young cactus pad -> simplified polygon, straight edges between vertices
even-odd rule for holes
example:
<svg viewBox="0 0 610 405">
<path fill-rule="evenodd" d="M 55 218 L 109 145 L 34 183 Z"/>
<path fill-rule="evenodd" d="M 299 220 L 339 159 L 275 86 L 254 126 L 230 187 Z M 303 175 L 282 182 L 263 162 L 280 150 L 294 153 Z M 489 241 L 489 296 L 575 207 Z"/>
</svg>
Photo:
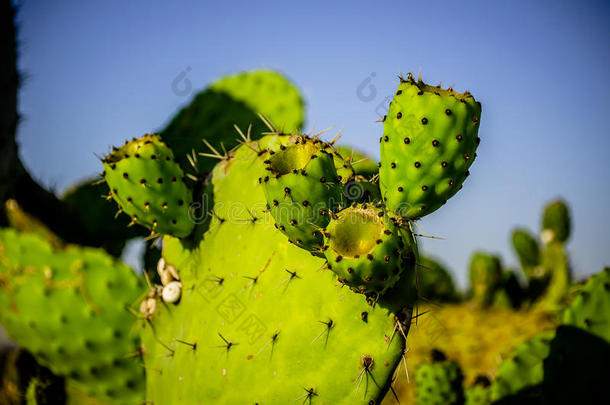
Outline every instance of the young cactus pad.
<svg viewBox="0 0 610 405">
<path fill-rule="evenodd" d="M 290 241 L 298 246 L 311 251 L 320 250 L 322 245 L 322 235 L 320 230 L 328 224 L 331 214 L 342 202 L 343 187 L 337 176 L 332 154 L 325 151 L 322 142 L 314 138 L 299 135 L 280 138 L 289 141 L 281 145 L 277 151 L 269 150 L 269 156 L 264 160 L 266 173 L 258 178 L 264 189 L 267 203 L 278 228 L 289 237 Z"/>
<path fill-rule="evenodd" d="M 120 148 L 115 148 L 113 152 L 103 159 L 104 171 L 104 177 L 111 191 L 111 195 L 119 205 L 122 211 L 132 217 L 133 221 L 142 224 L 155 232 L 183 237 L 189 235 L 193 229 L 195 224 L 190 214 L 190 208 L 192 201 L 192 192 L 185 183 L 184 173 L 178 163 L 175 162 L 172 150 L 163 143 L 158 135 L 146 135 L 128 142 Z"/>
<path fill-rule="evenodd" d="M 325 269 L 325 261 L 294 245 L 275 227 L 271 214 L 264 208 L 267 200 L 258 179 L 267 175 L 266 163 L 279 143 L 278 136 L 271 135 L 239 147 L 228 159 L 220 162 L 212 173 L 210 188 L 214 203 L 214 215 L 210 220 L 209 227 L 196 245 L 169 236 L 164 238 L 164 260 L 178 269 L 183 287 L 180 302 L 158 307 L 152 318 L 152 327 L 146 327 L 144 341 L 148 396 L 154 403 L 277 404 L 301 403 L 354 404 L 378 404 L 389 388 L 394 371 L 402 357 L 415 293 L 412 272 L 405 272 L 395 286 L 374 302 L 343 287 L 333 272 Z"/>
<path fill-rule="evenodd" d="M 545 243 L 557 241 L 563 243 L 567 241 L 570 235 L 571 229 L 571 220 L 568 206 L 563 200 L 557 200 L 550 203 L 545 207 L 542 219 L 542 238 Z"/>
<path fill-rule="evenodd" d="M 54 251 L 48 242 L 35 234 L 20 234 L 10 229 L 0 230 L 0 320 L 10 336 L 22 346 L 32 352 L 40 363 L 59 375 L 67 376 L 71 384 L 94 397 L 120 404 L 138 403 L 144 399 L 144 371 L 140 365 L 138 339 L 132 330 L 135 318 L 128 310 L 144 291 L 141 281 L 130 268 L 116 261 L 99 249 L 80 248 L 72 247 L 62 251 Z"/>
<path fill-rule="evenodd" d="M 607 267 L 599 273 L 592 276 L 585 285 L 578 295 L 564 313 L 564 324 L 582 328 L 610 343 L 610 267 Z"/>
<path fill-rule="evenodd" d="M 432 363 L 420 365 L 417 369 L 415 374 L 416 394 L 416 401 L 418 405 L 434 405 L 438 404 L 455 405 L 463 405 L 464 395 L 462 388 L 463 375 L 459 365 L 455 362 L 447 360 L 443 352 L 437 350 L 433 350 L 431 355 L 432 359 Z"/>
<path fill-rule="evenodd" d="M 495 293 L 502 282 L 502 265 L 499 257 L 478 251 L 473 254 L 471 259 L 469 273 L 471 289 L 472 289 L 473 300 L 484 305 L 491 305 Z"/>
<path fill-rule="evenodd" d="M 428 214 L 436 210 L 458 191 L 469 174 L 468 170 L 476 156 L 475 152 L 479 143 L 478 131 L 481 114 L 481 106 L 469 92 L 461 94 L 453 91 L 427 85 L 420 80 L 415 81 L 410 74 L 406 80 L 402 78 L 383 124 L 383 136 L 381 140 L 381 166 L 379 170 L 381 192 L 388 208 L 403 217 L 415 219 Z"/>
<path fill-rule="evenodd" d="M 405 232 L 407 240 L 403 240 L 398 228 L 384 212 L 383 210 L 369 204 L 355 204 L 350 207 L 339 212 L 324 231 L 325 239 L 324 253 L 328 262 L 328 267 L 337 274 L 339 280 L 358 292 L 382 294 L 398 281 L 403 271 L 415 272 L 415 252 L 413 248 L 414 244 L 409 232 Z"/>
</svg>

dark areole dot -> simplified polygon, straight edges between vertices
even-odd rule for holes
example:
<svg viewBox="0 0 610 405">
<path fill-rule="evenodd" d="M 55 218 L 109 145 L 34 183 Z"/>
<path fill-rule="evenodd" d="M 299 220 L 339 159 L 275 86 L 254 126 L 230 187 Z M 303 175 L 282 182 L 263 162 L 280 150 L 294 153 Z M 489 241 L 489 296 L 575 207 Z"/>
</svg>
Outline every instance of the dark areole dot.
<svg viewBox="0 0 610 405">
<path fill-rule="evenodd" d="M 403 141 L 405 144 L 409 144 L 410 142 L 410 138 L 406 137 L 406 139 L 405 137 Z"/>
<path fill-rule="evenodd" d="M 403 187 L 400 186 L 397 188 L 398 192 L 402 192 L 403 191 Z"/>
<path fill-rule="evenodd" d="M 448 165 L 446 161 L 443 161 L 441 164 L 442 167 L 447 167 L 447 165 Z"/>
<path fill-rule="evenodd" d="M 415 167 L 418 168 L 422 165 L 421 164 L 419 161 L 416 161 L 414 164 Z"/>
<path fill-rule="evenodd" d="M 402 117 L 402 113 L 400 112 L 398 112 L 396 116 L 397 119 L 401 119 Z"/>
<path fill-rule="evenodd" d="M 396 93 L 396 95 L 398 95 L 402 94 L 402 90 L 398 90 Z"/>
<path fill-rule="evenodd" d="M 456 134 L 456 139 L 458 142 L 462 140 L 463 138 L 464 137 L 460 134 L 458 134 L 457 136 Z"/>
<path fill-rule="evenodd" d="M 428 189 L 427 185 L 423 185 L 422 188 L 423 191 L 426 191 Z"/>
<path fill-rule="evenodd" d="M 391 164 L 391 168 L 396 168 L 396 163 L 392 162 Z"/>
<path fill-rule="evenodd" d="M 432 144 L 434 147 L 438 147 L 439 146 L 439 142 L 438 140 L 434 140 L 433 139 Z"/>
<path fill-rule="evenodd" d="M 446 109 L 445 112 L 446 115 L 449 116 L 453 113 L 451 111 L 450 109 Z"/>
<path fill-rule="evenodd" d="M 388 142 L 389 138 L 387 135 L 383 137 L 384 141 L 387 142 Z"/>
<path fill-rule="evenodd" d="M 422 124 L 425 125 L 428 123 L 428 119 L 425 117 L 421 119 Z"/>
</svg>

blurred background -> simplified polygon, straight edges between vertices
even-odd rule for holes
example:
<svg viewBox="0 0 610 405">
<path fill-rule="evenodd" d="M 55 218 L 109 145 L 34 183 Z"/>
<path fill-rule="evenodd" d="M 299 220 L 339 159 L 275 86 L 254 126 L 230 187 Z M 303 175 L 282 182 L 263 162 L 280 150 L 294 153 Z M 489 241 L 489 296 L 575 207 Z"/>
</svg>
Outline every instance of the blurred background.
<svg viewBox="0 0 610 405">
<path fill-rule="evenodd" d="M 610 263 L 610 176 L 608 127 L 610 83 L 610 4 L 606 1 L 579 2 L 558 0 L 497 2 L 484 1 L 320 2 L 203 2 L 119 1 L 17 1 L 20 50 L 19 66 L 25 77 L 18 103 L 23 119 L 18 129 L 21 156 L 29 171 L 44 184 L 60 192 L 82 178 L 102 170 L 95 154 L 102 155 L 125 139 L 163 128 L 181 107 L 188 105 L 194 95 L 222 75 L 258 68 L 272 68 L 289 75 L 307 99 L 307 132 L 333 127 L 327 139 L 342 129 L 342 142 L 379 158 L 378 141 L 383 125 L 375 122 L 384 114 L 398 83 L 397 74 L 412 71 L 428 82 L 470 91 L 483 105 L 478 156 L 463 190 L 444 207 L 419 222 L 423 233 L 444 238 L 423 240 L 423 250 L 440 258 L 454 270 L 459 284 L 465 286 L 470 252 L 479 248 L 501 254 L 509 265 L 518 263 L 508 243 L 511 229 L 520 224 L 538 233 L 542 205 L 560 195 L 572 206 L 573 233 L 569 247 L 576 278 L 595 272 Z"/>
</svg>

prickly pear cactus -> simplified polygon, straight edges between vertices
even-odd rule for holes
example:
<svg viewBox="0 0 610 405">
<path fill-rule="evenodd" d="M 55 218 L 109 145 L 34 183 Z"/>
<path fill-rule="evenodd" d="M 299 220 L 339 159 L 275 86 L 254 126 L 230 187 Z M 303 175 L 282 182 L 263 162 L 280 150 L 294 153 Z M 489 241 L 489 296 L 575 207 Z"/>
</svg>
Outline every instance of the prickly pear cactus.
<svg viewBox="0 0 610 405">
<path fill-rule="evenodd" d="M 185 183 L 186 179 L 183 171 L 175 160 L 172 150 L 163 143 L 158 135 L 146 135 L 141 138 L 127 142 L 121 149 L 116 149 L 103 159 L 104 177 L 110 189 L 110 195 L 119 203 L 120 209 L 132 217 L 133 222 L 149 227 L 152 231 L 182 237 L 189 235 L 195 226 L 190 214 L 192 199 L 192 193 Z"/>
<path fill-rule="evenodd" d="M 491 384 L 489 380 L 486 376 L 478 376 L 472 386 L 465 389 L 464 392 L 465 400 L 464 405 L 486 405 L 491 403 L 490 392 L 490 386 Z"/>
<path fill-rule="evenodd" d="M 544 367 L 543 362 L 550 352 L 550 345 L 552 340 L 555 335 L 555 331 L 544 331 L 521 344 L 515 350 L 514 355 L 500 366 L 497 371 L 497 376 L 491 388 L 491 396 L 494 401 L 507 397 L 522 394 L 524 389 L 530 389 L 530 395 L 538 398 L 542 395 L 537 386 L 542 383 L 544 376 Z"/>
<path fill-rule="evenodd" d="M 408 329 L 413 296 L 412 274 L 405 274 L 400 283 L 375 302 L 342 286 L 333 272 L 325 268 L 325 261 L 289 243 L 285 235 L 274 227 L 274 219 L 265 207 L 267 199 L 258 178 L 265 174 L 265 162 L 277 136 L 270 136 L 240 147 L 212 172 L 211 193 L 215 206 L 207 232 L 194 244 L 167 236 L 164 241 L 164 259 L 179 269 L 183 287 L 181 301 L 168 307 L 158 305 L 153 318 L 153 328 L 147 328 L 144 336 L 149 398 L 158 403 L 212 401 L 216 403 L 285 403 L 308 400 L 339 404 L 374 403 L 382 398 L 404 349 L 404 337 Z M 205 317 L 193 316 L 204 311 Z"/>
<path fill-rule="evenodd" d="M 134 315 L 127 310 L 138 300 L 143 291 L 142 284 L 133 271 L 124 265 L 116 262 L 101 250 L 71 247 L 61 251 L 55 251 L 47 241 L 34 234 L 20 234 L 10 229 L 2 229 L 0 234 L 0 321 L 12 338 L 35 355 L 37 360 L 56 374 L 66 376 L 77 388 L 96 397 L 119 403 L 129 404 L 141 401 L 144 395 L 144 373 L 138 363 L 138 338 L 132 329 L 134 325 Z"/>
<path fill-rule="evenodd" d="M 456 362 L 448 360 L 442 351 L 433 350 L 431 354 L 432 359 L 432 363 L 423 364 L 418 367 L 415 375 L 416 393 L 415 393 L 417 405 L 428 405 L 439 404 L 456 405 L 463 404 L 464 400 L 464 394 L 462 388 L 462 383 L 463 377 L 460 367 Z"/>
<path fill-rule="evenodd" d="M 180 111 L 160 133 L 164 142 L 170 145 L 183 168 L 189 167 L 191 163 L 187 155 L 207 154 L 214 151 L 222 152 L 231 149 L 240 143 L 234 135 L 234 125 L 242 128 L 253 139 L 259 139 L 268 128 L 259 118 L 258 114 L 262 114 L 266 119 L 286 133 L 299 132 L 304 122 L 304 102 L 297 88 L 283 75 L 275 71 L 263 70 L 256 70 L 223 77 L 210 85 L 207 89 L 197 94 L 189 106 Z M 215 163 L 214 159 L 197 159 L 194 163 L 200 173 L 206 173 L 212 170 Z M 212 151 L 202 140 L 211 146 Z"/>
<path fill-rule="evenodd" d="M 564 324 L 581 328 L 605 340 L 610 343 L 610 267 L 607 267 L 599 273 L 590 278 L 578 295 L 564 313 L 563 320 Z"/>
<path fill-rule="evenodd" d="M 525 229 L 520 228 L 514 230 L 512 234 L 512 245 L 518 257 L 523 270 L 528 280 L 534 276 L 534 269 L 540 265 L 541 261 L 539 244 L 535 237 L 530 234 L 530 232 Z"/>
<path fill-rule="evenodd" d="M 410 75 L 406 79 L 402 79 L 390 106 L 388 113 L 384 118 L 384 135 L 381 139 L 381 165 L 379 170 L 381 193 L 389 209 L 406 218 L 419 218 L 436 210 L 458 191 L 469 174 L 468 170 L 476 156 L 475 152 L 479 142 L 478 131 L 481 115 L 481 106 L 469 92 L 458 93 L 451 89 L 430 86 Z"/>
<path fill-rule="evenodd" d="M 378 404 L 389 390 L 399 364 L 404 363 L 406 341 L 416 297 L 415 270 L 419 255 L 411 221 L 433 211 L 458 190 L 475 155 L 480 107 L 470 95 L 434 89 L 412 80 L 400 84 L 412 99 L 415 86 L 426 94 L 407 114 L 424 114 L 426 129 L 434 138 L 432 155 L 424 146 L 422 130 L 413 136 L 413 154 L 406 154 L 382 144 L 382 167 L 400 164 L 395 177 L 384 175 L 379 189 L 374 166 L 358 167 L 352 156 L 344 156 L 330 143 L 298 133 L 302 123 L 302 100 L 290 83 L 273 72 L 256 72 L 222 79 L 203 92 L 158 135 L 147 135 L 127 142 L 102 159 L 109 195 L 133 221 L 151 230 L 151 238 L 162 236 L 162 256 L 147 294 L 133 272 L 98 250 L 70 248 L 56 250 L 37 236 L 0 231 L 0 320 L 21 345 L 33 351 L 41 362 L 93 397 L 120 403 L 241 403 L 284 404 L 289 403 Z M 426 165 L 414 178 L 403 163 L 413 158 Z M 383 130 L 393 138 L 404 129 L 388 120 Z M 397 180 L 408 198 L 404 201 L 391 193 Z M 404 212 L 396 208 L 404 202 L 413 204 L 417 212 Z M 427 169 L 437 159 L 442 173 Z M 229 136 L 229 129 L 236 123 L 239 136 Z M 290 212 L 284 217 L 280 202 L 285 202 Z M 408 101 L 402 96 L 393 108 Z M 138 296 L 136 312 L 130 306 Z M 141 390 L 145 371 L 146 393 Z"/>
<path fill-rule="evenodd" d="M 545 243 L 554 242 L 558 242 L 562 243 L 566 242 L 570 235 L 571 229 L 571 220 L 568 206 L 563 200 L 556 200 L 547 205 L 545 208 L 542 219 L 542 238 Z"/>
<path fill-rule="evenodd" d="M 415 257 L 413 249 L 405 248 L 405 244 L 409 246 L 414 244 L 412 237 L 408 232 L 401 233 L 400 229 L 387 215 L 382 209 L 372 206 L 365 204 L 356 204 L 338 213 L 330 222 L 324 231 L 325 238 L 324 253 L 328 262 L 328 267 L 338 275 L 339 281 L 347 285 L 357 292 L 364 293 L 382 294 L 397 283 L 403 271 L 414 272 Z"/>
<path fill-rule="evenodd" d="M 265 172 L 259 179 L 265 192 L 266 202 L 279 230 L 286 234 L 291 242 L 302 248 L 312 251 L 317 250 L 321 253 L 322 243 L 322 234 L 320 230 L 328 225 L 331 216 L 343 201 L 343 187 L 336 171 L 332 154 L 325 150 L 321 141 L 305 136 L 278 136 L 273 140 L 281 142 L 278 148 L 270 148 L 265 163 Z"/>
<path fill-rule="evenodd" d="M 429 257 L 424 256 L 420 258 L 420 262 L 417 268 L 417 285 L 418 297 L 428 301 L 449 302 L 454 301 L 458 299 L 458 294 L 451 274 L 439 261 Z"/>
<path fill-rule="evenodd" d="M 473 254 L 471 259 L 469 272 L 472 298 L 474 301 L 484 306 L 488 306 L 492 304 L 494 299 L 495 294 L 502 282 L 502 265 L 499 257 L 478 251 Z"/>
</svg>

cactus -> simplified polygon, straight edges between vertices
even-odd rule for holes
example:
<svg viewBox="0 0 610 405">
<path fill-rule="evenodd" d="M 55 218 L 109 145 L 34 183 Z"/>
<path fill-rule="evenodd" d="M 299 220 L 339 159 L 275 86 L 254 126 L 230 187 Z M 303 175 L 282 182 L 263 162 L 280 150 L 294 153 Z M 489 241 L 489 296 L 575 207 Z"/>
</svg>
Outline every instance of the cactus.
<svg viewBox="0 0 610 405">
<path fill-rule="evenodd" d="M 542 222 L 541 243 L 525 229 L 518 228 L 513 231 L 511 240 L 513 247 L 520 261 L 522 270 L 528 282 L 526 296 L 537 308 L 547 311 L 557 311 L 561 309 L 567 298 L 572 278 L 569 257 L 565 250 L 565 244 L 569 236 L 571 228 L 569 210 L 567 204 L 561 200 L 557 200 L 545 205 Z"/>
<path fill-rule="evenodd" d="M 341 163 L 337 169 L 339 174 L 342 175 L 338 170 L 349 168 L 342 165 L 347 164 L 352 171 L 354 175 L 362 176 L 366 179 L 369 179 L 378 173 L 378 166 L 374 159 L 367 155 L 351 147 L 343 145 L 335 147 L 336 153 L 336 163 Z M 338 155 L 343 159 L 337 159 Z M 349 175 L 349 171 L 344 171 Z"/>
<path fill-rule="evenodd" d="M 382 294 L 397 283 L 403 271 L 414 273 L 415 257 L 415 252 L 412 246 L 416 244 L 409 232 L 402 232 L 382 209 L 376 208 L 366 204 L 355 205 L 343 210 L 331 221 L 324 231 L 325 239 L 324 253 L 328 262 L 328 266 L 338 277 L 339 281 L 349 286 L 356 292 Z"/>
<path fill-rule="evenodd" d="M 90 234 L 98 235 L 103 242 L 101 247 L 114 256 L 120 256 L 127 240 L 137 237 L 146 236 L 146 229 L 140 226 L 130 226 L 131 218 L 125 215 L 116 215 L 117 211 L 115 203 L 107 198 L 99 198 L 110 193 L 108 184 L 99 182 L 98 179 L 86 179 L 74 185 L 61 195 L 61 200 L 70 207 Z"/>
<path fill-rule="evenodd" d="M 306 136 L 285 136 L 275 138 L 281 144 L 270 150 L 268 158 L 264 161 L 266 172 L 259 177 L 259 182 L 263 185 L 267 203 L 278 228 L 289 237 L 290 242 L 311 251 L 316 250 L 321 251 L 322 243 L 322 234 L 318 231 L 327 225 L 331 215 L 342 202 L 342 186 L 337 174 L 332 155 L 326 151 L 320 141 Z"/>
<path fill-rule="evenodd" d="M 459 366 L 456 362 L 448 360 L 443 352 L 434 349 L 431 354 L 432 359 L 432 363 L 428 364 L 423 364 L 418 367 L 415 374 L 416 394 L 416 403 L 419 405 L 438 404 L 459 405 L 464 403 L 464 394 L 462 390 L 462 382 L 463 378 L 461 370 Z"/>
<path fill-rule="evenodd" d="M 477 376 L 474 383 L 471 387 L 466 388 L 464 391 L 465 400 L 464 405 L 485 405 L 491 403 L 490 392 L 490 386 L 491 384 L 489 380 L 486 376 Z"/>
<path fill-rule="evenodd" d="M 500 403 L 511 403 L 515 401 L 533 403 L 591 403 L 599 401 L 605 397 L 610 400 L 606 387 L 606 377 L 610 372 L 610 289 L 608 288 L 610 269 L 606 268 L 601 272 L 591 277 L 564 313 L 563 322 L 556 330 L 545 331 L 525 342 L 516 349 L 514 355 L 498 368 L 497 377 L 492 386 L 492 398 Z M 585 373 L 575 373 L 570 370 L 588 369 Z"/>
<path fill-rule="evenodd" d="M 248 130 L 250 139 L 258 139 L 267 128 L 256 114 L 262 114 L 272 123 L 279 126 L 286 134 L 301 130 L 304 120 L 304 102 L 298 90 L 282 75 L 274 71 L 260 70 L 227 76 L 211 84 L 207 89 L 196 95 L 191 104 L 179 112 L 160 133 L 164 142 L 171 146 L 182 168 L 190 167 L 189 155 L 210 152 L 202 140 L 206 142 L 216 151 L 230 150 L 241 142 L 234 135 L 234 125 L 247 130 L 251 124 L 253 126 Z M 212 170 L 215 163 L 214 159 L 198 159 L 194 163 L 199 173 L 206 173 Z"/>
<path fill-rule="evenodd" d="M 62 251 L 54 251 L 47 241 L 34 234 L 19 234 L 10 229 L 0 230 L 0 319 L 11 337 L 33 353 L 42 365 L 48 367 L 56 374 L 65 376 L 78 388 L 97 397 L 122 403 L 130 403 L 142 400 L 144 377 L 141 369 L 135 360 L 124 357 L 138 352 L 137 336 L 132 335 L 134 316 L 125 310 L 142 294 L 142 284 L 130 268 L 115 262 L 100 250 L 72 247 Z"/>
<path fill-rule="evenodd" d="M 605 340 L 610 343 L 610 327 L 609 323 L 610 317 L 610 267 L 606 267 L 599 273 L 590 278 L 564 313 L 563 318 L 563 323 L 569 325 L 581 328 Z"/>
<path fill-rule="evenodd" d="M 470 301 L 465 301 L 460 303 L 428 304 L 419 304 L 417 326 L 410 331 L 408 337 L 408 353 L 407 360 L 409 369 L 417 369 L 420 365 L 429 361 L 430 350 L 438 349 L 444 352 L 451 359 L 458 362 L 463 371 L 465 386 L 470 387 L 480 375 L 492 377 L 504 358 L 509 357 L 517 346 L 541 331 L 555 328 L 557 324 L 556 319 L 541 311 L 533 311 L 525 306 L 516 311 L 512 308 L 495 306 L 483 307 Z M 403 378 L 397 381 L 395 389 L 402 402 L 410 403 L 414 401 L 414 386 Z"/>
<path fill-rule="evenodd" d="M 494 401 L 507 397 L 518 395 L 525 388 L 531 387 L 528 396 L 539 397 L 542 393 L 535 387 L 543 382 L 544 374 L 544 367 L 543 362 L 550 352 L 550 345 L 556 331 L 544 331 L 526 341 L 517 347 L 512 358 L 504 362 L 497 370 L 497 376 L 491 388 L 491 396 Z"/>
<path fill-rule="evenodd" d="M 399 364 L 403 363 L 416 295 L 415 274 L 418 252 L 411 221 L 437 209 L 438 198 L 447 198 L 456 191 L 432 183 L 428 209 L 405 215 L 390 202 L 385 205 L 375 181 L 378 176 L 372 164 L 360 166 L 355 154 L 344 156 L 330 143 L 297 132 L 302 125 L 302 100 L 290 82 L 272 72 L 253 72 L 221 79 L 202 93 L 158 135 L 147 135 L 127 142 L 102 159 L 108 195 L 133 222 L 151 230 L 151 238 L 162 236 L 163 252 L 148 293 L 132 271 L 99 250 L 71 246 L 54 248 L 39 235 L 0 231 L 0 318 L 11 335 L 55 373 L 67 377 L 68 384 L 98 399 L 121 403 L 290 403 L 379 404 L 389 389 Z M 420 104 L 413 113 L 448 119 L 449 124 L 428 126 L 443 146 L 437 149 L 451 164 L 447 171 L 459 186 L 473 157 L 480 108 L 471 96 L 442 90 L 443 108 L 453 108 L 454 116 Z M 457 157 L 446 144 L 455 129 L 465 133 L 456 145 L 467 148 L 472 157 Z M 82 197 L 73 197 L 70 204 L 80 213 Z M 349 187 L 362 187 L 362 196 L 347 192 Z M 291 211 L 288 217 L 281 216 L 282 201 Z M 139 315 L 129 314 L 138 296 Z M 235 122 L 240 137 L 228 135 Z M 382 167 L 393 162 L 382 152 Z M 383 129 L 391 136 L 396 129 L 387 124 Z M 408 194 L 418 185 L 403 184 Z M 420 83 L 429 99 L 430 87 Z M 137 365 L 139 355 L 144 359 L 144 368 Z M 117 234 L 117 247 L 126 237 Z"/>
<path fill-rule="evenodd" d="M 540 248 L 537 240 L 530 233 L 530 232 L 522 228 L 518 228 L 513 231 L 512 236 L 512 245 L 517 255 L 525 275 L 528 280 L 534 276 L 534 268 L 540 265 L 541 261 L 540 254 Z"/>
<path fill-rule="evenodd" d="M 186 185 L 186 179 L 181 168 L 174 160 L 173 152 L 160 139 L 158 135 L 146 135 L 141 138 L 128 142 L 121 148 L 114 151 L 102 160 L 104 168 L 104 177 L 111 191 L 110 195 L 119 203 L 120 209 L 132 217 L 133 221 L 148 227 L 154 232 L 175 235 L 181 237 L 188 236 L 195 226 L 190 215 L 190 209 L 192 201 L 192 193 Z"/>
<path fill-rule="evenodd" d="M 488 306 L 493 303 L 495 295 L 502 283 L 502 267 L 501 260 L 498 256 L 490 255 L 480 251 L 476 251 L 471 257 L 469 274 L 470 280 L 472 300 L 484 306 Z"/>
<path fill-rule="evenodd" d="M 567 204 L 563 201 L 559 199 L 550 203 L 545 207 L 542 219 L 542 238 L 545 243 L 555 242 L 564 243 L 566 242 L 570 235 L 571 229 L 571 223 L 569 210 Z"/>
<path fill-rule="evenodd" d="M 381 192 L 388 209 L 408 218 L 419 218 L 436 210 L 458 191 L 469 174 L 468 170 L 476 156 L 475 152 L 479 142 L 478 131 L 481 114 L 481 106 L 468 91 L 462 94 L 449 89 L 443 89 L 427 85 L 420 80 L 415 81 L 410 74 L 405 80 L 401 78 L 401 82 L 392 101 L 387 115 L 384 119 L 384 135 L 381 139 L 381 166 L 379 171 Z"/>
<path fill-rule="evenodd" d="M 418 296 L 423 299 L 431 301 L 448 302 L 456 301 L 459 297 L 450 272 L 438 261 L 428 256 L 423 256 L 420 259 L 417 271 L 417 286 Z"/>
<path fill-rule="evenodd" d="M 211 188 L 215 206 L 208 230 L 197 245 L 191 248 L 184 241 L 168 236 L 164 239 L 164 259 L 180 270 L 180 279 L 184 286 L 179 303 L 168 308 L 158 306 L 153 318 L 154 329 L 147 328 L 144 338 L 147 368 L 164 372 L 147 374 L 149 398 L 161 403 L 172 403 L 179 397 L 192 402 L 207 400 L 217 403 L 254 402 L 272 399 L 280 403 L 312 398 L 331 403 L 366 403 L 381 399 L 404 348 L 403 334 L 408 330 L 408 312 L 413 298 L 412 275 L 405 274 L 398 285 L 379 298 L 375 305 L 363 295 L 343 290 L 332 271 L 320 271 L 325 265 L 323 260 L 289 243 L 285 236 L 273 226 L 274 221 L 265 208 L 264 186 L 259 184 L 271 146 L 277 144 L 277 134 L 242 146 L 216 167 L 211 176 Z M 253 379 L 259 380 L 272 377 L 272 383 L 252 386 Z M 203 310 L 208 314 L 203 323 L 192 314 Z M 356 333 L 361 339 L 344 344 Z M 177 379 L 182 382 L 179 388 L 172 382 Z M 327 360 L 341 357 L 339 362 Z M 239 204 L 240 210 L 230 210 Z"/>
</svg>

